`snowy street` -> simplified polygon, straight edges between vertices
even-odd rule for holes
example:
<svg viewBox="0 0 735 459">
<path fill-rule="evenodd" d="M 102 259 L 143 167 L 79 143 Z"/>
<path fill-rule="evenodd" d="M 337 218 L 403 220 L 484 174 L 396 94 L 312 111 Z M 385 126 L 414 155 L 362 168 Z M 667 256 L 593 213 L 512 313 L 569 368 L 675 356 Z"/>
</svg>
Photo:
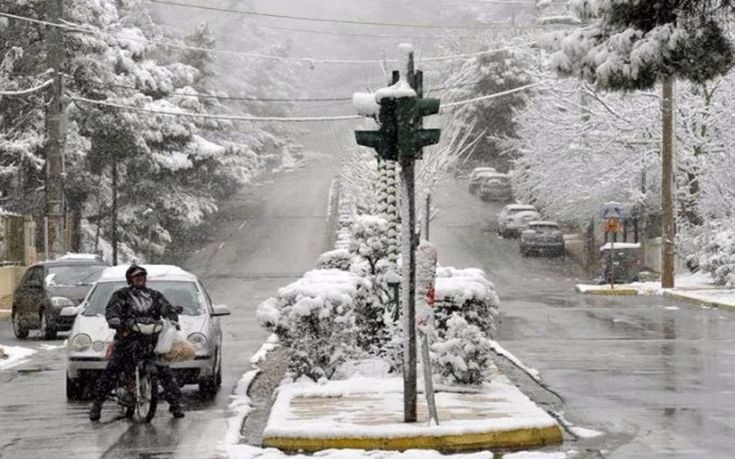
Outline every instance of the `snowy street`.
<svg viewBox="0 0 735 459">
<path fill-rule="evenodd" d="M 563 418 L 577 426 L 604 432 L 604 436 L 581 441 L 586 449 L 615 451 L 610 457 L 726 457 L 732 432 L 726 421 L 735 415 L 735 382 L 725 376 L 732 373 L 735 320 L 731 313 L 697 307 L 659 296 L 623 297 L 598 297 L 576 294 L 573 285 L 586 279 L 572 259 L 521 258 L 516 241 L 499 239 L 492 226 L 500 205 L 483 203 L 466 192 L 466 182 L 447 178 L 437 192 L 439 213 L 432 225 L 432 239 L 440 251 L 439 264 L 485 269 L 500 295 L 502 320 L 497 340 L 526 365 L 539 370 L 544 383 L 564 397 Z M 102 424 L 92 426 L 87 418 L 88 402 L 67 402 L 63 392 L 65 360 L 61 340 L 19 342 L 13 338 L 9 320 L 0 322 L 0 342 L 6 345 L 21 345 L 38 350 L 26 362 L 0 372 L 0 411 L 6 414 L 0 421 L 0 457 L 24 457 L 31 449 L 36 457 L 123 457 L 151 455 L 158 457 L 213 457 L 224 431 L 230 392 L 267 335 L 256 323 L 253 312 L 258 303 L 309 268 L 328 243 L 327 204 L 332 173 L 327 161 L 309 161 L 304 169 L 281 173 L 262 185 L 235 197 L 228 205 L 218 239 L 191 256 L 185 266 L 203 278 L 216 302 L 230 305 L 234 314 L 225 322 L 224 385 L 214 402 L 200 402 L 193 391 L 187 392 L 187 419 L 175 422 L 164 412 L 148 426 L 110 418 L 116 408 L 108 402 Z M 560 452 L 575 449 L 575 442 L 560 446 Z M 328 144 L 314 143 L 312 148 L 330 149 Z"/>
<path fill-rule="evenodd" d="M 207 402 L 198 401 L 194 385 L 184 389 L 187 418 L 174 421 L 168 413 L 166 403 L 159 407 L 160 412 L 150 425 L 141 425 L 121 419 L 112 420 L 121 411 L 111 402 L 105 403 L 101 424 L 91 424 L 87 416 L 90 402 L 67 402 L 64 393 L 64 337 L 54 341 L 19 341 L 14 338 L 10 320 L 0 320 L 0 343 L 9 346 L 23 346 L 39 350 L 26 362 L 0 372 L 0 458 L 55 457 L 98 458 L 161 457 L 201 458 L 215 456 L 219 443 L 224 437 L 230 393 L 239 378 L 249 367 L 249 360 L 268 335 L 255 323 L 254 312 L 256 305 L 290 279 L 313 267 L 314 260 L 324 249 L 327 239 L 327 204 L 331 180 L 334 173 L 324 161 L 314 160 L 304 169 L 277 174 L 260 186 L 250 188 L 229 201 L 219 239 L 190 257 L 184 266 L 202 277 L 215 302 L 229 305 L 233 314 L 223 320 L 224 338 L 223 385 L 215 400 Z M 330 148 L 330 144 L 314 144 L 311 148 Z"/>
</svg>

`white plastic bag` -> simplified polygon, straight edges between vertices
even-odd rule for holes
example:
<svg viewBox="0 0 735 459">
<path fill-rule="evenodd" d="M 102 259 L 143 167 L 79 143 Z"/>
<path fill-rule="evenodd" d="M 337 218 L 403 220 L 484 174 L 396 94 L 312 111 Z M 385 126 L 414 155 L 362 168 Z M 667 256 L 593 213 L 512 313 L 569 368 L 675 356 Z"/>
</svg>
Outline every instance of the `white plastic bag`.
<svg viewBox="0 0 735 459">
<path fill-rule="evenodd" d="M 162 360 L 170 363 L 187 361 L 194 359 L 196 352 L 196 348 L 188 341 L 184 332 L 182 331 L 176 331 L 169 351 L 162 356 Z"/>
<path fill-rule="evenodd" d="M 171 324 L 169 320 L 163 318 L 163 328 L 158 337 L 156 345 L 154 351 L 157 354 L 166 354 L 170 351 L 172 346 L 174 342 L 177 338 L 177 332 L 176 327 Z"/>
</svg>

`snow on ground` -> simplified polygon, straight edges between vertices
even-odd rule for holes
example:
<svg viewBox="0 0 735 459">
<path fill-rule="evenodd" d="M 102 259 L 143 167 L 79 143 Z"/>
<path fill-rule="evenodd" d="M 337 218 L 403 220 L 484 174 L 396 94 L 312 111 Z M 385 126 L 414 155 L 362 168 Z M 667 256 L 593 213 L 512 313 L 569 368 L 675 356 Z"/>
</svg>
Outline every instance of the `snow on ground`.
<svg viewBox="0 0 735 459">
<path fill-rule="evenodd" d="M 0 370 L 5 370 L 25 362 L 27 358 L 37 352 L 36 350 L 18 346 L 10 346 L 4 345 L 1 346 L 3 358 L 0 358 Z"/>
<path fill-rule="evenodd" d="M 595 430 L 582 427 L 573 426 L 568 428 L 573 434 L 579 438 L 592 438 L 597 437 L 603 435 L 603 433 Z"/>
<path fill-rule="evenodd" d="M 502 459 L 566 459 L 567 457 L 566 453 L 562 452 L 535 452 L 523 451 L 504 455 Z"/>
<path fill-rule="evenodd" d="M 518 367 L 520 368 L 536 381 L 541 382 L 540 372 L 536 369 L 527 366 L 520 360 L 494 340 L 490 340 L 491 345 L 496 353 L 503 356 L 512 362 Z"/>
<path fill-rule="evenodd" d="M 260 364 L 260 362 L 264 360 L 268 352 L 274 349 L 278 346 L 278 338 L 276 334 L 271 334 L 266 341 L 256 353 L 251 357 L 250 362 L 251 365 L 256 366 Z"/>
<path fill-rule="evenodd" d="M 233 393 L 228 409 L 233 415 L 226 420 L 227 428 L 224 438 L 220 444 L 225 447 L 239 443 L 242 437 L 240 432 L 245 418 L 253 409 L 248 393 L 249 386 L 260 371 L 259 369 L 254 369 L 244 374 L 238 382 Z"/>
</svg>

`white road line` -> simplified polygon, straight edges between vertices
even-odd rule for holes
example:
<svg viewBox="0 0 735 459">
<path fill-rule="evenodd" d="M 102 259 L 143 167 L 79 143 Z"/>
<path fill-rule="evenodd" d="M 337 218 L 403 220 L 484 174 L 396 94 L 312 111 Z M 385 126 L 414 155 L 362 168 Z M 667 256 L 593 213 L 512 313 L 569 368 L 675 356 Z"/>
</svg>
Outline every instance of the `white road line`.
<svg viewBox="0 0 735 459">
<path fill-rule="evenodd" d="M 247 220 L 245 220 L 239 225 L 238 230 L 242 230 L 245 226 L 247 224 Z"/>
<path fill-rule="evenodd" d="M 220 250 L 224 247 L 225 243 L 226 242 L 223 242 L 219 245 L 218 250 Z"/>
</svg>

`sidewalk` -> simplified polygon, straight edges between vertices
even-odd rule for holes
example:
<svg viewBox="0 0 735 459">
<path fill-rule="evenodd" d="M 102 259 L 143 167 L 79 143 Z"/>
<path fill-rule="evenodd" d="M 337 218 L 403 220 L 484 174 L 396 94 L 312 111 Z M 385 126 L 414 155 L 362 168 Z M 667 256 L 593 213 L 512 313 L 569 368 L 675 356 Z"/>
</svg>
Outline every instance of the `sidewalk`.
<svg viewBox="0 0 735 459">
<path fill-rule="evenodd" d="M 680 299 L 701 305 L 735 311 L 735 288 L 725 288 L 715 285 L 709 275 L 697 274 L 685 274 L 675 276 L 675 289 L 662 289 L 660 282 L 640 282 L 616 285 L 614 289 L 607 285 L 578 284 L 575 289 L 582 294 L 610 295 L 661 295 Z"/>
<path fill-rule="evenodd" d="M 489 448 L 541 446 L 562 443 L 562 430 L 556 421 L 527 397 L 504 376 L 494 370 L 491 383 L 478 388 L 441 388 L 436 395 L 440 425 L 429 424 L 428 413 L 423 393 L 419 394 L 418 422 L 413 424 L 403 423 L 403 382 L 400 377 L 378 378 L 355 376 L 349 379 L 318 384 L 311 382 L 286 383 L 280 386 L 264 433 L 263 446 L 292 451 L 301 450 L 311 452 L 328 449 L 396 450 L 429 449 L 454 452 Z"/>
</svg>

